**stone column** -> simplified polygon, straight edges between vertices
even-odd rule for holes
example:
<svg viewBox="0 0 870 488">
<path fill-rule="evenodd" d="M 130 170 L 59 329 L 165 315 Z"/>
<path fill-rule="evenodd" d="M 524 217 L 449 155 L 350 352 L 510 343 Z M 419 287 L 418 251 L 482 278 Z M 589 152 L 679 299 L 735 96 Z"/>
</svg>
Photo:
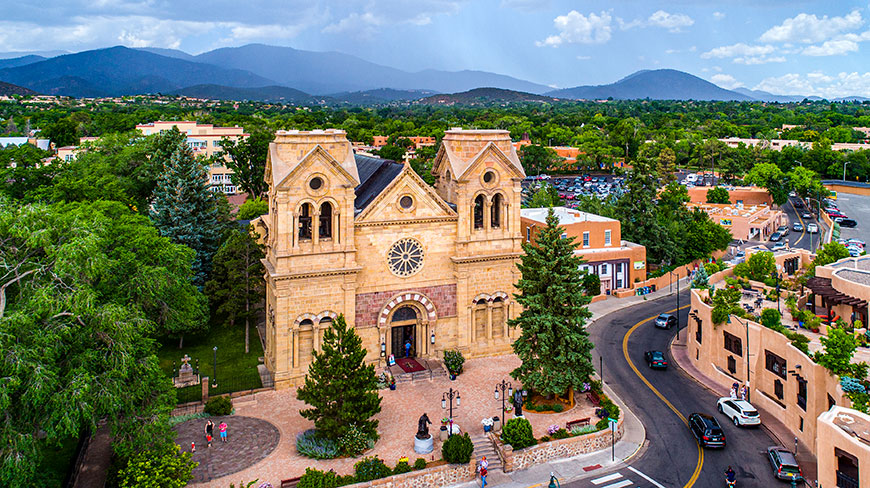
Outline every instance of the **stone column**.
<svg viewBox="0 0 870 488">
<path fill-rule="evenodd" d="M 487 319 L 486 327 L 487 343 L 491 342 L 492 338 L 492 308 L 493 308 L 491 300 L 487 300 Z"/>
<path fill-rule="evenodd" d="M 337 207 L 333 209 L 332 220 L 332 237 L 333 243 L 337 245 L 340 241 L 339 222 L 339 216 Z"/>
<path fill-rule="evenodd" d="M 202 403 L 204 404 L 208 401 L 209 397 L 209 391 L 210 379 L 207 375 L 203 377 L 201 377 L 200 382 L 202 393 Z"/>
<path fill-rule="evenodd" d="M 492 215 L 491 214 L 492 204 L 490 199 L 484 198 L 483 219 L 483 229 L 488 232 L 491 228 L 491 219 Z"/>
<path fill-rule="evenodd" d="M 471 344 L 474 344 L 476 340 L 476 335 L 475 312 L 475 305 L 473 304 L 469 307 L 468 307 L 470 319 L 469 321 L 471 330 L 469 335 Z"/>
<path fill-rule="evenodd" d="M 298 329 L 292 329 L 291 334 L 292 362 L 294 370 L 299 367 L 299 360 L 298 362 L 299 354 L 299 333 Z"/>
<path fill-rule="evenodd" d="M 503 338 L 508 339 L 509 337 L 509 331 L 508 320 L 510 319 L 509 310 L 509 305 L 506 299 L 505 301 L 502 302 L 503 315 L 504 321 L 502 325 L 504 329 L 503 334 Z"/>
<path fill-rule="evenodd" d="M 319 242 L 320 214 L 320 210 L 318 207 L 314 212 L 312 218 L 312 241 L 315 248 Z"/>
</svg>

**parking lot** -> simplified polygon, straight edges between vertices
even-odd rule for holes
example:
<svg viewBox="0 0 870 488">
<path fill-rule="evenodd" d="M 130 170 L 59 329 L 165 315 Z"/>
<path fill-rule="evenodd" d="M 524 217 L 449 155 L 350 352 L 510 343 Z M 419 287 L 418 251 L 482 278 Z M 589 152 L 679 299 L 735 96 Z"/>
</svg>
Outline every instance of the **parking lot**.
<svg viewBox="0 0 870 488">
<path fill-rule="evenodd" d="M 857 227 L 851 228 L 841 227 L 841 238 L 846 239 L 855 238 L 860 239 L 866 242 L 870 242 L 870 196 L 865 196 L 842 193 L 838 194 L 837 204 L 840 211 L 858 222 Z"/>
<path fill-rule="evenodd" d="M 523 183 L 523 197 L 524 201 L 532 195 L 537 187 L 545 183 L 553 186 L 567 207 L 576 208 L 577 204 L 576 200 L 583 196 L 595 197 L 603 200 L 619 196 L 624 192 L 623 185 L 624 178 L 611 175 L 580 175 L 578 176 L 556 176 L 546 179 L 539 179 L 535 177 L 529 177 Z"/>
</svg>

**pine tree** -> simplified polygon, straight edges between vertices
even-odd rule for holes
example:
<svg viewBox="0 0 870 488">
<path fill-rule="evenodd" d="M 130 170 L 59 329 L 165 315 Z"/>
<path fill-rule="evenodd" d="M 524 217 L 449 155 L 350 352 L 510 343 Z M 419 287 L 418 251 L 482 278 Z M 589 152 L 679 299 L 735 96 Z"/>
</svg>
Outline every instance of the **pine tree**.
<svg viewBox="0 0 870 488">
<path fill-rule="evenodd" d="M 552 208 L 546 219 L 547 225 L 538 235 L 534 244 L 523 244 L 525 253 L 518 267 L 523 275 L 516 287 L 521 291 L 514 296 L 524 308 L 520 316 L 509 321 L 509 326 L 521 328 L 520 337 L 513 343 L 513 349 L 523 364 L 512 372 L 511 376 L 522 382 L 524 388 L 530 388 L 543 395 L 560 395 L 587 382 L 593 371 L 591 356 L 592 344 L 585 329 L 586 320 L 592 316 L 587 307 L 590 299 L 583 294 L 584 289 L 582 276 L 579 267 L 584 261 L 574 254 L 575 245 L 573 238 L 561 238 L 562 231 Z"/>
<path fill-rule="evenodd" d="M 371 418 L 381 411 L 381 400 L 377 392 L 377 380 L 374 366 L 365 364 L 366 351 L 362 346 L 362 341 L 353 328 L 347 326 L 343 315 L 340 315 L 324 333 L 322 352 L 314 354 L 314 359 L 309 367 L 304 386 L 297 391 L 297 398 L 312 407 L 299 412 L 304 418 L 314 421 L 317 432 L 329 439 L 337 440 L 352 427 L 364 434 L 370 439 L 377 440 L 378 421 Z"/>
<path fill-rule="evenodd" d="M 249 226 L 248 231 L 231 231 L 225 242 L 216 253 L 213 260 L 212 277 L 206 284 L 205 291 L 217 314 L 223 316 L 227 325 L 234 326 L 237 320 L 245 322 L 245 353 L 249 353 L 249 328 L 251 320 L 257 317 L 264 294 L 265 285 L 263 277 L 265 270 L 260 260 L 264 257 L 262 248 L 254 239 Z"/>
<path fill-rule="evenodd" d="M 162 170 L 158 178 L 150 215 L 155 226 L 163 236 L 168 237 L 173 243 L 186 245 L 195 251 L 196 255 L 193 263 L 194 283 L 202 288 L 210 273 L 212 258 L 217 249 L 224 226 L 220 221 L 217 200 L 208 188 L 207 171 L 203 161 L 197 160 L 182 138 L 176 143 L 171 155 L 162 165 Z M 154 158 L 162 158 L 165 154 L 154 154 Z"/>
<path fill-rule="evenodd" d="M 709 286 L 709 277 L 702 262 L 698 269 L 692 282 L 692 288 L 705 289 Z"/>
</svg>

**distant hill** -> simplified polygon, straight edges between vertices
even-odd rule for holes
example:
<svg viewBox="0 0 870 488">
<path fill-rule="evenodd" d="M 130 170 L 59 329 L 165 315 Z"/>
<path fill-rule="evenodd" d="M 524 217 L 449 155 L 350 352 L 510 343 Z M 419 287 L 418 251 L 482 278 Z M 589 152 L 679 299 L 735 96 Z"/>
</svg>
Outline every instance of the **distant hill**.
<svg viewBox="0 0 870 488">
<path fill-rule="evenodd" d="M 832 101 L 839 102 L 843 102 L 847 101 L 852 102 L 861 102 L 870 101 L 870 98 L 861 96 L 850 96 L 846 97 L 839 97 L 832 100 Z"/>
<path fill-rule="evenodd" d="M 411 101 L 420 99 L 437 93 L 430 90 L 399 90 L 387 88 L 380 88 L 371 90 L 352 92 L 342 92 L 329 95 L 332 99 L 356 105 L 370 105 L 383 104 L 398 101 Z"/>
<path fill-rule="evenodd" d="M 9 68 L 27 65 L 30 64 L 48 59 L 48 58 L 42 56 L 34 55 L 28 55 L 15 58 L 0 59 L 0 69 L 5 68 Z"/>
<path fill-rule="evenodd" d="M 549 91 L 545 95 L 560 98 L 595 100 L 608 98 L 621 99 L 693 100 L 753 100 L 753 98 L 744 94 L 724 89 L 714 84 L 688 73 L 670 69 L 644 70 L 632 74 L 612 84 L 592 86 L 585 86 Z"/>
<path fill-rule="evenodd" d="M 37 95 L 38 93 L 34 91 L 27 88 L 4 82 L 0 81 L 0 96 L 23 95 Z"/>
<path fill-rule="evenodd" d="M 226 68 L 246 70 L 274 81 L 281 85 L 291 86 L 308 93 L 321 94 L 361 91 L 383 88 L 402 90 L 429 90 L 447 93 L 462 91 L 484 86 L 496 86 L 501 88 L 538 93 L 548 90 L 546 86 L 498 74 L 480 71 L 462 71 L 452 72 L 436 70 L 426 70 L 413 73 L 373 63 L 351 55 L 335 52 L 319 52 L 299 50 L 293 48 L 254 44 L 239 47 L 221 48 L 195 56 L 196 61 Z"/>
<path fill-rule="evenodd" d="M 800 102 L 805 99 L 814 100 L 820 100 L 820 98 L 813 96 L 809 97 L 801 95 L 778 95 L 760 90 L 753 90 L 745 88 L 736 88 L 734 91 L 748 96 L 756 100 L 770 102 L 778 102 L 783 103 Z"/>
<path fill-rule="evenodd" d="M 108 96 L 132 94 L 168 92 L 196 84 L 214 83 L 215 79 L 228 86 L 255 87 L 274 85 L 273 81 L 242 70 L 232 70 L 160 55 L 140 50 L 118 46 L 115 47 L 59 56 L 23 66 L 0 69 L 0 79 L 44 93 L 79 97 Z"/>
<path fill-rule="evenodd" d="M 414 102 L 415 104 L 434 105 L 485 105 L 507 103 L 527 103 L 532 102 L 543 103 L 551 103 L 558 102 L 559 100 L 546 96 L 497 88 L 488 87 L 486 88 L 478 88 L 463 92 L 450 94 L 438 94 L 423 98 Z"/>
<path fill-rule="evenodd" d="M 58 50 L 46 50 L 44 51 L 20 51 L 0 52 L 0 59 L 7 59 L 18 58 L 27 56 L 32 55 L 41 56 L 39 57 L 49 58 L 65 54 L 70 54 L 70 51 Z"/>
<path fill-rule="evenodd" d="M 135 49 L 172 58 L 181 59 L 191 61 L 196 57 L 183 51 L 177 49 L 173 49 L 150 47 L 145 47 L 143 48 L 135 48 Z"/>
<path fill-rule="evenodd" d="M 295 89 L 281 86 L 270 86 L 250 88 L 238 87 L 232 87 L 210 84 L 200 84 L 176 90 L 171 94 L 183 95 L 198 98 L 218 100 L 258 101 L 278 103 L 307 104 L 316 104 L 321 102 L 324 97 L 316 97 Z"/>
</svg>

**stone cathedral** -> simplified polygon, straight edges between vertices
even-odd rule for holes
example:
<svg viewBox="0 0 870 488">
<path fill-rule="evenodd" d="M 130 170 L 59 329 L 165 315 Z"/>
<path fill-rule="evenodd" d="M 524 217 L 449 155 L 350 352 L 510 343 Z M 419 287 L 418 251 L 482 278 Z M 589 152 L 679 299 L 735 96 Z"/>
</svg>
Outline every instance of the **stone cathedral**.
<svg viewBox="0 0 870 488">
<path fill-rule="evenodd" d="M 432 168 L 437 183 L 430 187 L 407 164 L 355 154 L 345 132 L 339 130 L 279 131 L 270 147 L 264 176 L 269 185 L 270 212 L 254 222 L 266 246 L 266 364 L 279 388 L 301 384 L 314 352 L 320 350 L 324 331 L 340 313 L 362 338 L 369 362 L 378 363 L 391 354 L 401 357 L 408 342 L 413 357 L 442 359 L 445 349 L 458 349 L 469 358 L 507 353 L 518 331 L 508 330 L 507 320 L 520 314 L 519 306 L 512 299 L 519 273 L 516 264 L 522 252 L 520 222 L 521 182 L 525 175 L 507 130 L 447 130 Z"/>
</svg>

